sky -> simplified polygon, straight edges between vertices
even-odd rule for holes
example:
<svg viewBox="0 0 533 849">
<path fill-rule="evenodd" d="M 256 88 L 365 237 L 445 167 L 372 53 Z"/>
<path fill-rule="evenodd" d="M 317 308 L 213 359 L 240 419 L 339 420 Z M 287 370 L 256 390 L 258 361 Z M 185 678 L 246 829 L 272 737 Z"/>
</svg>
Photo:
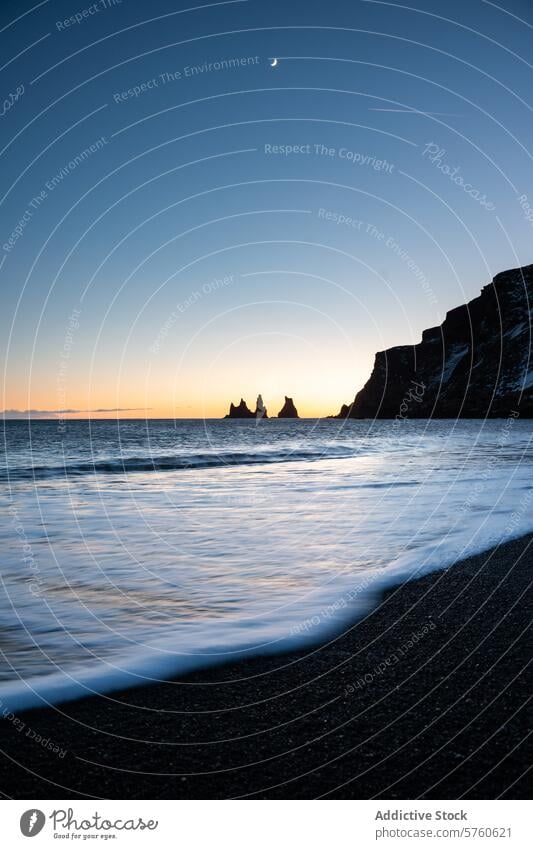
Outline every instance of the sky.
<svg viewBox="0 0 533 849">
<path fill-rule="evenodd" d="M 20 2 L 2 1 L 0 12 L 2 105 L 1 166 L 2 407 L 13 417 L 30 408 L 36 417 L 220 417 L 243 396 L 252 408 L 260 392 L 271 415 L 281 408 L 285 394 L 293 397 L 301 416 L 334 414 L 366 383 L 377 350 L 420 341 L 422 330 L 443 322 L 446 311 L 474 297 L 500 271 L 533 262 L 533 166 L 530 152 L 533 6 L 529 0 L 396 3 L 356 0 L 321 3 L 251 0 L 217 3 L 121 0 Z"/>
</svg>

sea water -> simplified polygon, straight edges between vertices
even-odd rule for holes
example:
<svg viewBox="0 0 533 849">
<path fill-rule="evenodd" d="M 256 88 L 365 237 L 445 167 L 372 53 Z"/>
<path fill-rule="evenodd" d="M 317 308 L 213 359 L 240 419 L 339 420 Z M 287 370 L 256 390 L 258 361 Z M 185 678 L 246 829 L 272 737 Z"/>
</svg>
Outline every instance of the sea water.
<svg viewBox="0 0 533 849">
<path fill-rule="evenodd" d="M 511 413 L 508 419 L 488 421 L 195 420 L 69 421 L 5 421 L 1 468 L 0 702 L 11 711 L 143 683 L 245 656 L 279 651 L 322 639 L 367 612 L 386 584 L 449 566 L 466 555 L 533 530 L 532 447 L 533 426 Z"/>
</svg>

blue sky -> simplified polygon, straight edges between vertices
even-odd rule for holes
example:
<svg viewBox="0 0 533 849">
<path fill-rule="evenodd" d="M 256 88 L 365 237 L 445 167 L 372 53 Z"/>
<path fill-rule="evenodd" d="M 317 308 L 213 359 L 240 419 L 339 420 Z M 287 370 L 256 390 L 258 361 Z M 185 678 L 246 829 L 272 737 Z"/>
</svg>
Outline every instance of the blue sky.
<svg viewBox="0 0 533 849">
<path fill-rule="evenodd" d="M 229 401 L 262 393 L 268 407 L 292 394 L 304 415 L 323 415 L 352 399 L 370 372 L 375 350 L 419 341 L 423 329 L 441 322 L 447 310 L 473 297 L 498 271 L 533 261 L 532 228 L 524 210 L 533 200 L 531 153 L 531 4 L 525 0 L 418 3 L 419 7 L 381 2 L 290 3 L 249 1 L 228 3 L 57 2 L 1 4 L 3 107 L 1 276 L 2 280 L 3 406 L 8 409 L 148 408 L 151 415 L 222 415 Z"/>
</svg>

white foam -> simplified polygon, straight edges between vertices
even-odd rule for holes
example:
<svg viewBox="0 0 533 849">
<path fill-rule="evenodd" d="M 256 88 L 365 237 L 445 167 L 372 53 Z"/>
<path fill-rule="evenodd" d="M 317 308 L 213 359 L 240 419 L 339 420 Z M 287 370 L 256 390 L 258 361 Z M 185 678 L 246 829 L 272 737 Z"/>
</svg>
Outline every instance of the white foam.
<svg viewBox="0 0 533 849">
<path fill-rule="evenodd" d="M 332 582 L 313 612 L 293 626 L 287 634 L 287 615 L 256 624 L 223 622 L 195 634 L 195 641 L 202 645 L 190 654 L 176 653 L 171 640 L 167 639 L 154 645 L 153 650 L 137 657 L 129 656 L 113 662 L 101 661 L 93 668 L 82 667 L 0 684 L 0 717 L 25 710 L 50 706 L 82 698 L 155 683 L 183 676 L 190 672 L 248 658 L 304 649 L 338 635 L 346 623 L 350 623 L 368 613 L 377 602 L 384 590 L 397 585 L 452 566 L 458 560 L 485 551 L 497 541 L 502 544 L 533 529 L 532 519 L 520 523 L 519 527 L 473 541 L 459 551 L 456 544 L 446 540 L 402 555 L 386 568 L 360 574 L 356 580 L 343 579 Z"/>
<path fill-rule="evenodd" d="M 353 457 L 226 469 L 139 475 L 135 487 L 127 480 L 75 481 L 66 489 L 46 485 L 13 487 L 17 519 L 0 533 L 3 553 L 1 617 L 10 635 L 5 654 L 13 670 L 0 681 L 0 715 L 184 675 L 192 670 L 256 655 L 300 649 L 323 640 L 366 612 L 386 586 L 449 566 L 457 560 L 533 530 L 530 440 L 530 425 L 513 421 L 431 425 L 436 434 L 426 435 L 424 423 L 393 430 L 384 427 L 373 447 Z M 37 568 L 21 560 L 21 545 L 29 546 Z M 354 444 L 361 442 L 357 423 L 352 424 Z M 40 530 L 44 522 L 49 544 Z"/>
</svg>

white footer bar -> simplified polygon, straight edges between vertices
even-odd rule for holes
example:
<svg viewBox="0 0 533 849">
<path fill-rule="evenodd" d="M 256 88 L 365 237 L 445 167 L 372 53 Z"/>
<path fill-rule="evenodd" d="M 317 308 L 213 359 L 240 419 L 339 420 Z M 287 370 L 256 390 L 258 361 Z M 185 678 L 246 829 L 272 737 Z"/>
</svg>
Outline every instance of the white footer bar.
<svg viewBox="0 0 533 849">
<path fill-rule="evenodd" d="M 196 849 L 324 849 L 366 849 L 371 846 L 382 847 L 475 847 L 480 846 L 504 849 L 525 849 L 531 847 L 531 826 L 527 802 L 519 801 L 360 801 L 174 801 L 170 800 L 106 801 L 15 801 L 0 802 L 1 844 L 6 847 L 31 846 L 35 848 L 66 845 L 134 847 L 145 846 Z"/>
</svg>

